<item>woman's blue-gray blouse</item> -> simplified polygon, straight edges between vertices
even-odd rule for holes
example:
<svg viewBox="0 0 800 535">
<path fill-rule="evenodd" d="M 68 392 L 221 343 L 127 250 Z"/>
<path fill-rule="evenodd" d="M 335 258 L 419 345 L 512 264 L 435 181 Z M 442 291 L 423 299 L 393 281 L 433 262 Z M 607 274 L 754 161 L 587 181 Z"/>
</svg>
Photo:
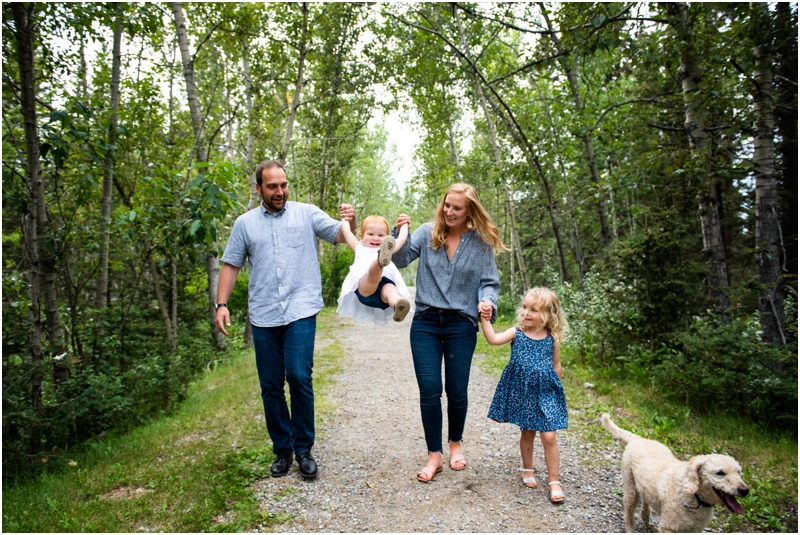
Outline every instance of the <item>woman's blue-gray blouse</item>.
<svg viewBox="0 0 800 535">
<path fill-rule="evenodd" d="M 477 326 L 479 322 L 478 304 L 483 301 L 490 301 L 493 305 L 492 323 L 497 316 L 497 303 L 500 283 L 492 246 L 484 242 L 476 230 L 471 230 L 461 235 L 461 242 L 451 260 L 447 257 L 447 252 L 444 246 L 436 250 L 430 247 L 433 223 L 429 222 L 424 224 L 411 235 L 404 246 L 393 254 L 392 260 L 399 269 L 406 266 L 416 259 L 420 258 L 416 279 L 416 310 L 421 311 L 433 307 L 460 311 Z"/>
</svg>

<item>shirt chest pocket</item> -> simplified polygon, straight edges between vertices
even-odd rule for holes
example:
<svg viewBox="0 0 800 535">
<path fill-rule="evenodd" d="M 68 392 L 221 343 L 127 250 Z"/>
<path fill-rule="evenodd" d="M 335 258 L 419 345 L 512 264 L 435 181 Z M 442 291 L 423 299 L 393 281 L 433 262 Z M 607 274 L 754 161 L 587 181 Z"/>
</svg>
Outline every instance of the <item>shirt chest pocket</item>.
<svg viewBox="0 0 800 535">
<path fill-rule="evenodd" d="M 280 232 L 280 241 L 283 247 L 293 248 L 297 248 L 301 246 L 306 238 L 306 230 L 302 227 L 288 227 Z"/>
</svg>

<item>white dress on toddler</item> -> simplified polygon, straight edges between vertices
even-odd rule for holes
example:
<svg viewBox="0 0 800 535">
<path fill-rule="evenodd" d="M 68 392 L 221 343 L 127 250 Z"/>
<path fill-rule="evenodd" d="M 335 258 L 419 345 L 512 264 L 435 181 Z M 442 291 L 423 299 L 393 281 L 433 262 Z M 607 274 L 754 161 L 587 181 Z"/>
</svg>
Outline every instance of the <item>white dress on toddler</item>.
<svg viewBox="0 0 800 535">
<path fill-rule="evenodd" d="M 348 275 L 343 283 L 338 303 L 337 311 L 341 317 L 350 317 L 359 322 L 366 322 L 371 321 L 377 325 L 385 325 L 394 314 L 392 307 L 384 309 L 370 307 L 361 303 L 355 293 L 360 279 L 367 273 L 370 265 L 377 257 L 379 249 L 368 248 L 359 241 L 356 246 L 355 253 L 355 258 Z M 383 268 L 383 276 L 394 282 L 400 297 L 404 297 L 411 302 L 410 294 L 401 274 L 392 261 Z"/>
</svg>

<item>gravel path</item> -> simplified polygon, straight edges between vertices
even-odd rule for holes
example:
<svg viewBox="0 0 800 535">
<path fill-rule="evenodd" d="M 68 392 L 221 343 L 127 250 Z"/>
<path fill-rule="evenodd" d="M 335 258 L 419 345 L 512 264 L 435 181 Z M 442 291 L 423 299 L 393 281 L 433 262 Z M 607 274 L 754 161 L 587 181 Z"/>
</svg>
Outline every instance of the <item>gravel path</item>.
<svg viewBox="0 0 800 535">
<path fill-rule="evenodd" d="M 579 441 L 575 430 L 584 424 L 577 409 L 570 409 L 570 429 L 557 434 L 562 461 L 560 478 L 567 500 L 558 506 L 549 502 L 543 451 L 537 436 L 534 463 L 540 488 L 528 489 L 521 482 L 518 427 L 508 424 L 498 424 L 485 417 L 498 380 L 485 374 L 473 363 L 469 391 L 469 410 L 463 443 L 468 462 L 466 471 L 450 471 L 445 439 L 445 468 L 430 485 L 416 481 L 416 472 L 425 465 L 427 458 L 418 404 L 418 393 L 410 351 L 410 317 L 400 324 L 392 323 L 384 327 L 342 321 L 343 328 L 335 335 L 347 353 L 334 398 L 337 409 L 318 429 L 318 439 L 313 452 L 320 465 L 320 474 L 316 481 L 305 482 L 295 467 L 287 477 L 259 481 L 256 491 L 266 513 L 289 516 L 286 523 L 273 527 L 277 532 L 611 532 L 624 530 L 618 451 L 598 451 Z"/>
</svg>

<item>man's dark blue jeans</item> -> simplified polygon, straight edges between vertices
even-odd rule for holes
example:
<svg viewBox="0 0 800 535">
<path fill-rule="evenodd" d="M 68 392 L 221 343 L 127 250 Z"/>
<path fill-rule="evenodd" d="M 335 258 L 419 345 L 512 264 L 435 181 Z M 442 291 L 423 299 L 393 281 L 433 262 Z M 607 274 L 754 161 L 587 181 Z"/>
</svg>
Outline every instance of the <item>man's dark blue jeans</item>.
<svg viewBox="0 0 800 535">
<path fill-rule="evenodd" d="M 428 452 L 442 452 L 442 418 L 441 397 L 443 389 L 441 368 L 444 359 L 445 378 L 444 389 L 447 395 L 448 439 L 455 442 L 461 441 L 467 414 L 468 402 L 467 394 L 471 363 L 477 340 L 477 327 L 464 315 L 455 310 L 431 308 L 415 313 L 410 331 L 410 340 L 415 372 L 420 392 L 420 408 Z"/>
<path fill-rule="evenodd" d="M 312 380 L 313 357 L 316 322 L 316 315 L 277 327 L 252 327 L 256 361 L 268 431 L 273 443 L 273 450 L 276 455 L 296 454 L 310 452 L 315 440 L 314 419 L 314 397 Z M 291 402 L 291 416 L 284 393 L 284 382 L 288 382 Z"/>
</svg>

